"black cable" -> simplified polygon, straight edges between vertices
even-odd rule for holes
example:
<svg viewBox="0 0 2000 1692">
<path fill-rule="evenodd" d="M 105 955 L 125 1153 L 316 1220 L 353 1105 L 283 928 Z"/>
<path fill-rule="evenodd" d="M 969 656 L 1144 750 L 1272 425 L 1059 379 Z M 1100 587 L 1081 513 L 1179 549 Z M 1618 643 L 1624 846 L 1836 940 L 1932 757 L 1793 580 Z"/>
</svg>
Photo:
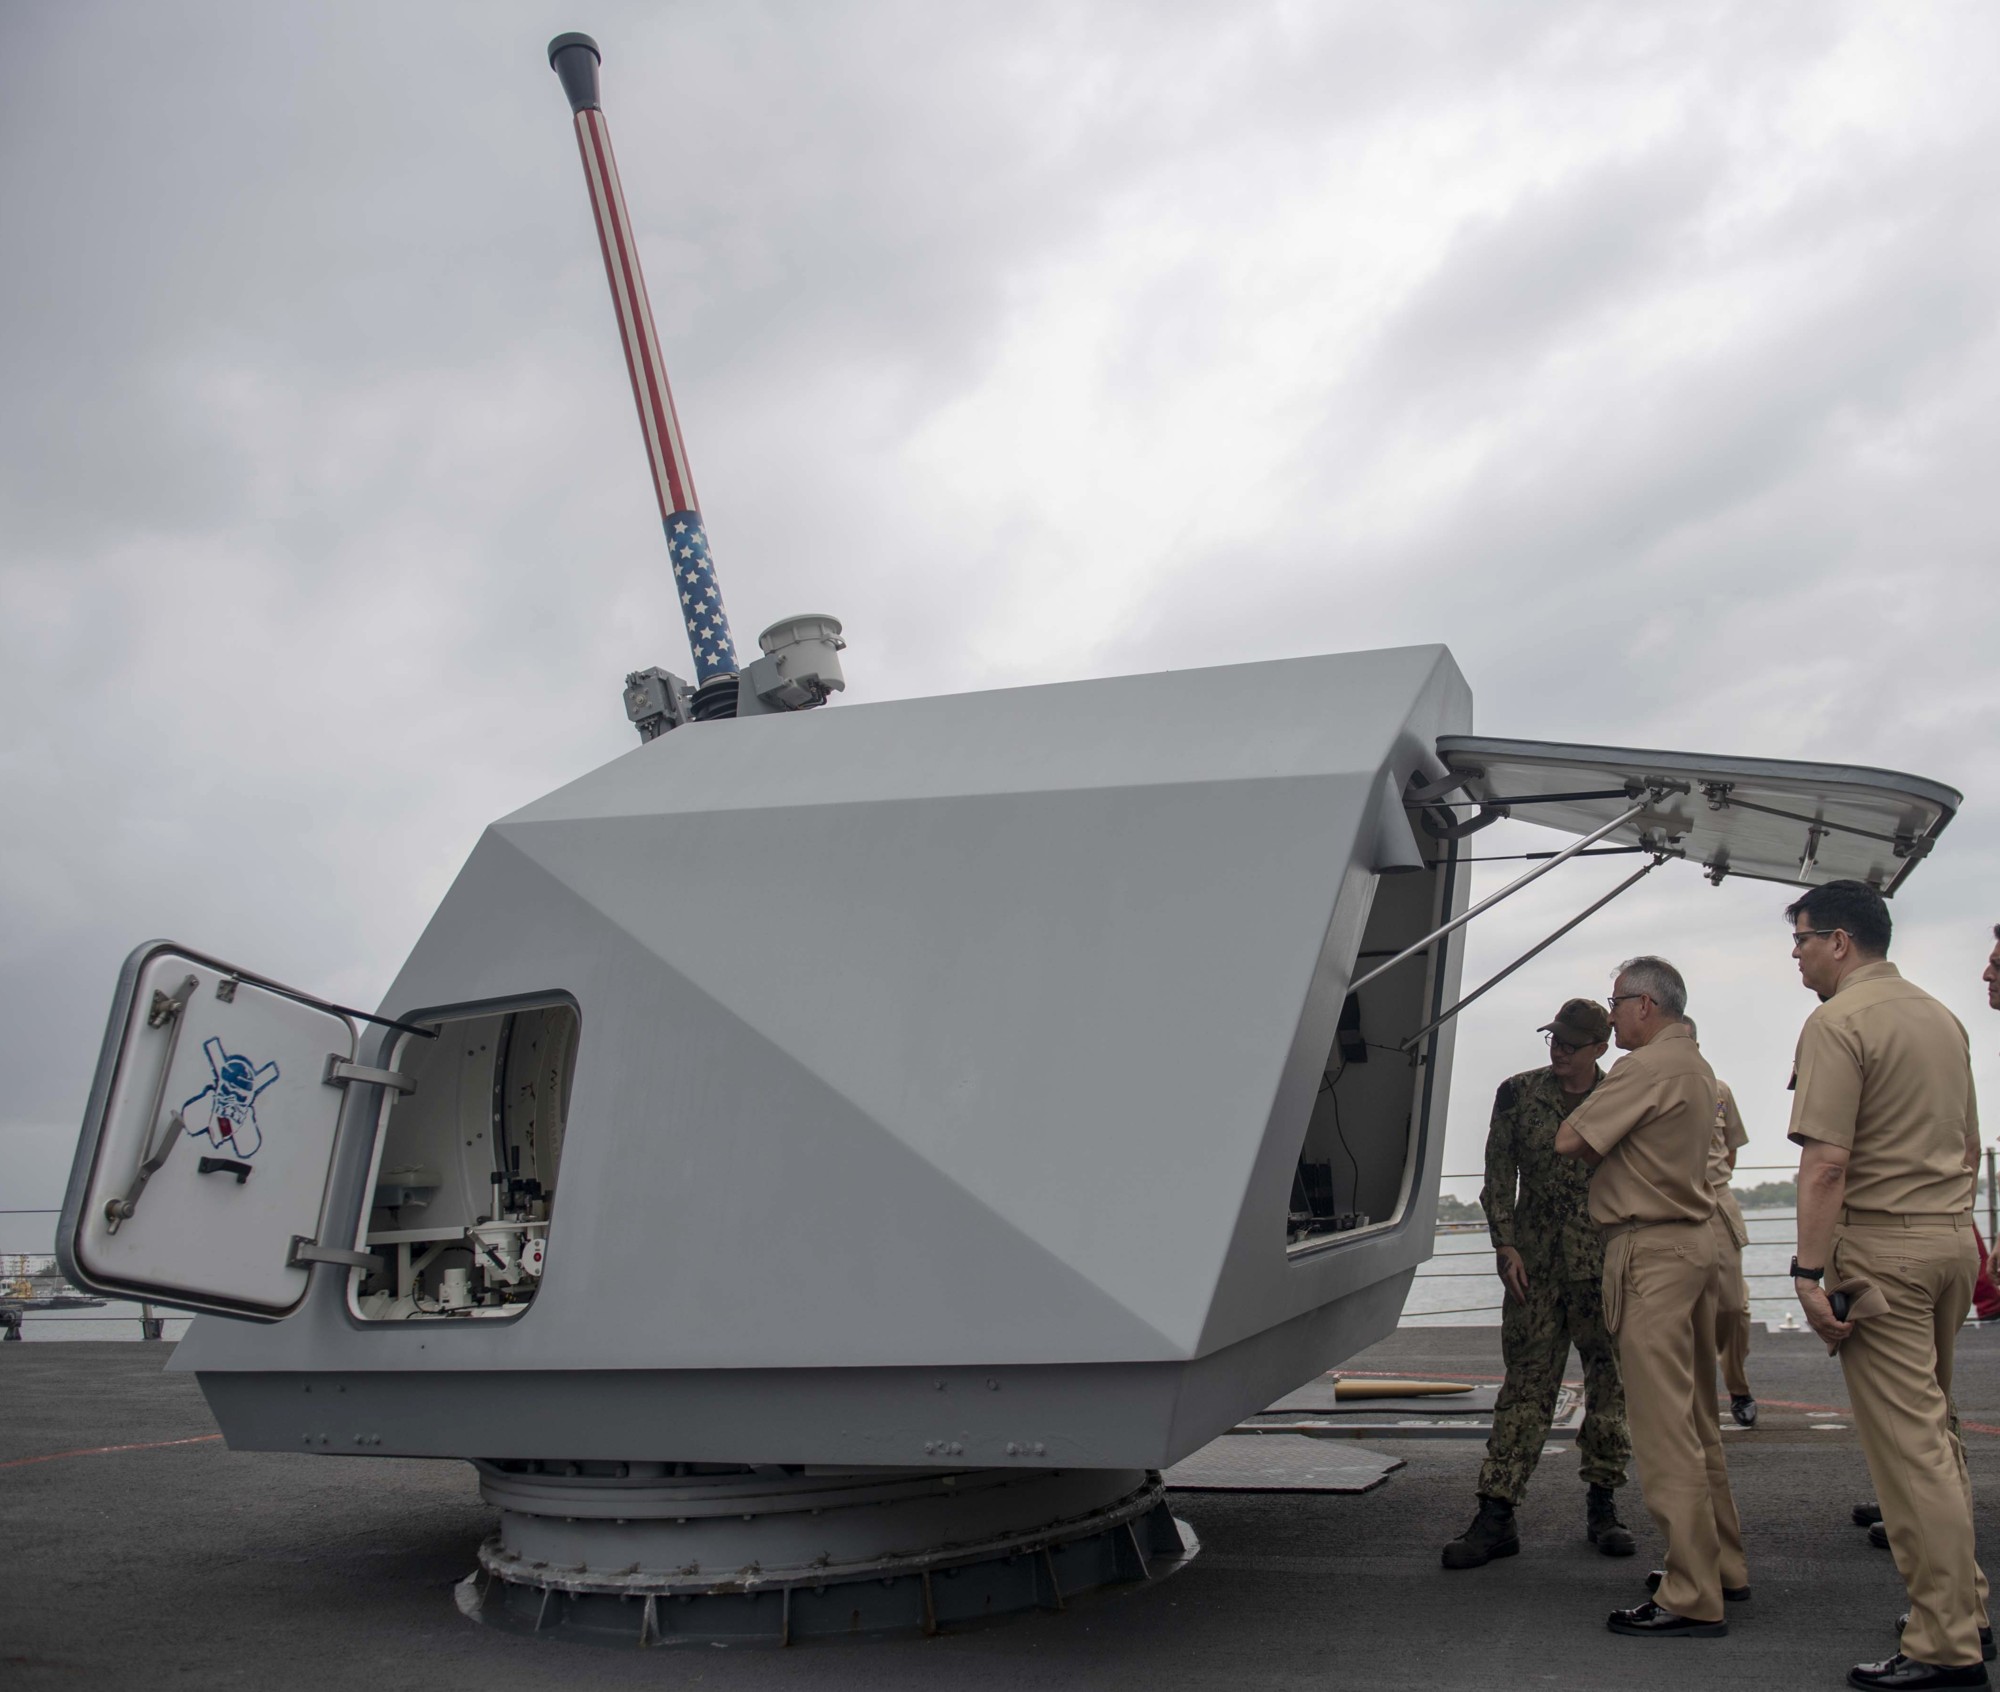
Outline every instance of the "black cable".
<svg viewBox="0 0 2000 1692">
<path fill-rule="evenodd" d="M 1346 1140 L 1335 1087 L 1348 1065 L 1343 1061 L 1339 1069 L 1329 1075 L 1324 1076 L 1321 1091 L 1328 1095 L 1332 1103 L 1336 1134 L 1344 1154 L 1348 1157 L 1351 1169 L 1350 1202 L 1347 1210 L 1350 1214 L 1358 1213 L 1358 1193 L 1359 1175 L 1358 1162 Z"/>
<path fill-rule="evenodd" d="M 1348 1157 L 1351 1168 L 1350 1202 L 1349 1208 L 1350 1213 L 1358 1214 L 1358 1197 L 1359 1175 L 1358 1162 L 1345 1138 L 1337 1095 L 1330 1095 L 1333 1106 L 1336 1133 L 1343 1151 Z"/>
</svg>

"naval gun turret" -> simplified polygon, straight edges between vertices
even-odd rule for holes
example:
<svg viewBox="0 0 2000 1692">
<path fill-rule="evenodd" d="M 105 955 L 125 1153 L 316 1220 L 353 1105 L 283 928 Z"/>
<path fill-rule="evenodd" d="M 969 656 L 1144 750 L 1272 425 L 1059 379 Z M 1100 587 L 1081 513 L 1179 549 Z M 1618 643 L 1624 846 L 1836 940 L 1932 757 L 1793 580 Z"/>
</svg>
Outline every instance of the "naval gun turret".
<svg viewBox="0 0 2000 1692">
<path fill-rule="evenodd" d="M 1466 923 L 1590 845 L 1625 846 L 1640 861 L 1627 885 L 1669 863 L 1801 883 L 1857 874 L 1893 893 L 1958 808 L 1951 789 L 1888 771 L 1474 737 L 1471 693 L 1448 651 L 1427 646 L 833 708 L 842 630 L 832 617 L 794 618 L 739 667 L 691 489 L 660 474 L 662 513 L 685 597 L 696 677 L 635 671 L 624 693 L 641 745 L 488 827 L 376 1010 L 346 1009 L 172 941 L 139 946 L 121 971 L 60 1228 L 62 1266 L 80 1288 L 202 1311 L 170 1366 L 194 1374 L 234 1449 L 472 1460 L 500 1520 L 460 1601 L 489 1622 L 636 1644 L 945 1627 L 1167 1574 L 1195 1549 L 1168 1506 L 1160 1471 L 1392 1329 L 1431 1242 L 1453 1047 Z M 594 95 L 595 46 L 562 36 L 550 52 L 574 106 L 622 325 L 657 354 L 641 286 L 620 288 L 616 180 Z M 1469 899 L 1468 840 L 1513 812 L 1552 822 L 1576 840 L 1485 901 Z M 631 360 L 651 461 L 686 468 L 664 383 Z"/>
</svg>

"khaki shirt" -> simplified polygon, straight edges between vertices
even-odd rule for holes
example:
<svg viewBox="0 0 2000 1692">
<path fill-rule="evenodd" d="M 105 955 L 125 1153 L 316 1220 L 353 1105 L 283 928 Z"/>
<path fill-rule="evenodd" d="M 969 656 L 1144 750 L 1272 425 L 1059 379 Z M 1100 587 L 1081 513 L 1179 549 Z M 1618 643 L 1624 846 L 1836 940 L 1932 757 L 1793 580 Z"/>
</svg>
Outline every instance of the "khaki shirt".
<svg viewBox="0 0 2000 1692">
<path fill-rule="evenodd" d="M 1967 1166 L 1968 1146 L 1976 1143 L 1978 1128 L 1967 1034 L 1944 1005 L 1901 977 L 1895 966 L 1885 961 L 1856 968 L 1804 1024 L 1797 1047 L 1789 1138 L 1844 1147 L 1849 1153 L 1844 1200 L 1849 1208 L 1898 1214 L 1952 1213 L 1972 1208 L 1974 1176 Z"/>
<path fill-rule="evenodd" d="M 1731 1155 L 1747 1143 L 1747 1131 L 1729 1085 L 1717 1078 L 1718 1105 L 1707 1170 L 1707 1178 L 1717 1206 L 1736 1244 L 1740 1247 L 1748 1244 L 1747 1228 L 1738 1203 L 1730 1187 L 1733 1172 Z"/>
<path fill-rule="evenodd" d="M 1716 1205 L 1707 1177 L 1718 1104 L 1715 1076 L 1684 1025 L 1672 1023 L 1645 1046 L 1625 1054 L 1585 1102 L 1566 1120 L 1573 1131 L 1604 1157 L 1590 1179 L 1590 1214 L 1600 1228 L 1622 1223 L 1707 1222 Z"/>
</svg>

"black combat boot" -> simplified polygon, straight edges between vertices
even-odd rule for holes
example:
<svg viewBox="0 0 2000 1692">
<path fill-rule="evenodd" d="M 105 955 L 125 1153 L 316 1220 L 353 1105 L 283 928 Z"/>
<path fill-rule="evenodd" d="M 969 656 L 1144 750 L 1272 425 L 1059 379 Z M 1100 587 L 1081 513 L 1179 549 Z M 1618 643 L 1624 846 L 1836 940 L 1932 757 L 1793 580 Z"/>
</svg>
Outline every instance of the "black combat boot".
<svg viewBox="0 0 2000 1692">
<path fill-rule="evenodd" d="M 1442 1565 L 1448 1569 L 1468 1569 L 1481 1566 L 1492 1560 L 1517 1554 L 1520 1546 L 1511 1503 L 1482 1495 L 1477 1515 L 1464 1534 L 1443 1548 Z"/>
<path fill-rule="evenodd" d="M 1610 1488 L 1594 1484 L 1588 1488 L 1587 1509 L 1587 1536 L 1603 1555 L 1618 1557 L 1634 1555 L 1636 1547 L 1632 1534 L 1620 1521 L 1616 1512 L 1614 1491 Z"/>
</svg>

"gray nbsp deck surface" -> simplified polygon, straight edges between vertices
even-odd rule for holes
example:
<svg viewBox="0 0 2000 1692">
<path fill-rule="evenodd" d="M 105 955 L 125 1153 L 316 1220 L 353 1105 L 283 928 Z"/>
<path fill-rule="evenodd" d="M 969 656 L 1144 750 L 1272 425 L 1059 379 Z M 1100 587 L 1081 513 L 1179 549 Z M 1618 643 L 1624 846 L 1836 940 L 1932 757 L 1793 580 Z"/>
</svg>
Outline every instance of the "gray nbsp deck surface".
<svg viewBox="0 0 2000 1692">
<path fill-rule="evenodd" d="M 457 1614 L 450 1591 L 492 1523 L 465 1464 L 227 1451 L 192 1379 L 162 1372 L 164 1345 L 31 1343 L 1 1349 L 0 1508 L 8 1580 L 0 1601 L 0 1682 L 9 1688 L 416 1687 L 487 1692 L 588 1687 L 918 1689 L 1428 1688 L 1838 1688 L 1850 1662 L 1889 1653 L 1902 1592 L 1891 1564 L 1846 1517 L 1869 1483 L 1851 1424 L 1810 1411 L 1845 1408 L 1838 1370 L 1807 1336 L 1769 1336 L 1752 1352 L 1751 1376 L 1767 1407 L 1759 1430 L 1726 1436 L 1757 1592 L 1724 1641 L 1630 1642 L 1603 1630 L 1605 1611 L 1636 1600 L 1657 1539 L 1635 1509 L 1641 1555 L 1618 1562 L 1598 1557 L 1581 1538 L 1582 1491 L 1568 1447 L 1547 1457 L 1521 1513 L 1524 1554 L 1483 1570 L 1451 1575 L 1438 1568 L 1438 1547 L 1470 1518 L 1478 1441 L 1397 1442 L 1405 1467 L 1363 1496 L 1177 1494 L 1204 1547 L 1196 1563 L 1156 1588 L 956 1637 L 773 1650 L 686 1650 L 631 1654 L 543 1644 L 482 1629 Z M 2000 1332 L 1969 1330 L 1961 1339 L 1958 1389 L 1984 1546 L 2000 1545 Z M 1355 1368 L 1474 1377 L 1499 1374 L 1497 1329 L 1406 1329 L 1354 1361 Z M 21 1464 L 21 1459 L 116 1443 L 145 1448 Z"/>
</svg>

